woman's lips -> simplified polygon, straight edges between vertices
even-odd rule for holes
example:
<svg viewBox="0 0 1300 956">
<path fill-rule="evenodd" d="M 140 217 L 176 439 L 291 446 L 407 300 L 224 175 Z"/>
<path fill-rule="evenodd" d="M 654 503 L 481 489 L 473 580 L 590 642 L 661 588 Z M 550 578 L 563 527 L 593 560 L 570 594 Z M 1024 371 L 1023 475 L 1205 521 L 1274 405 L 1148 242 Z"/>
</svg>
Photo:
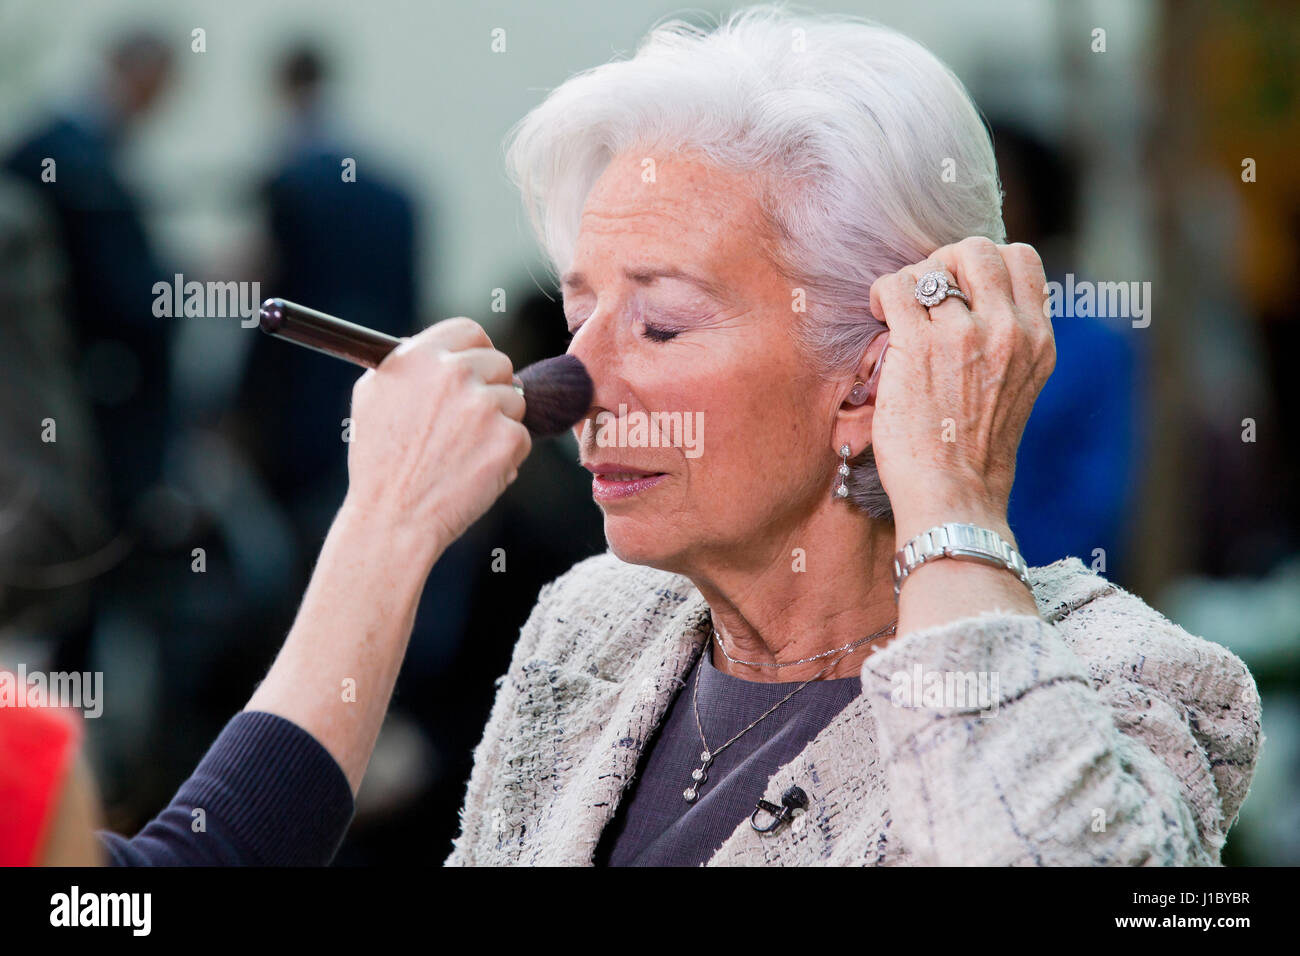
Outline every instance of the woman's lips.
<svg viewBox="0 0 1300 956">
<path fill-rule="evenodd" d="M 655 486 L 668 476 L 664 473 L 626 472 L 602 472 L 593 473 L 592 490 L 593 498 L 597 501 L 609 501 L 633 496 Z"/>
</svg>

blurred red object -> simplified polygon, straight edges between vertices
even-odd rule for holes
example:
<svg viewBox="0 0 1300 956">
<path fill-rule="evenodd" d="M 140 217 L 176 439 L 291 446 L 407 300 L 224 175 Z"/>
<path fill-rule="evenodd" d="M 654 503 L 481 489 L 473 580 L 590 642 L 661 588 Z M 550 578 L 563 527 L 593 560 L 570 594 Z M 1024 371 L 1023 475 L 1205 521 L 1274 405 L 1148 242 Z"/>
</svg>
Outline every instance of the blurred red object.
<svg viewBox="0 0 1300 956">
<path fill-rule="evenodd" d="M 81 722 L 73 712 L 53 707 L 0 705 L 0 866 L 35 866 L 58 807 L 58 801 L 82 737 Z"/>
</svg>

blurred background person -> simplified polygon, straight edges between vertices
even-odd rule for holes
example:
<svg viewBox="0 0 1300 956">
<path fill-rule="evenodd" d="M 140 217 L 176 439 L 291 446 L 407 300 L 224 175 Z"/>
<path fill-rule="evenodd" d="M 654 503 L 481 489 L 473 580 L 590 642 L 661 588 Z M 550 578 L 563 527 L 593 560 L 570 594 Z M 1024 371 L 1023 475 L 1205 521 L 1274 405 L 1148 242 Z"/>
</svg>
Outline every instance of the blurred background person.
<svg viewBox="0 0 1300 956">
<path fill-rule="evenodd" d="M 337 67 L 320 46 L 304 41 L 286 47 L 269 79 L 284 115 L 282 153 L 276 169 L 259 188 L 268 228 L 268 270 L 261 283 L 267 295 L 285 298 L 395 336 L 411 335 L 420 327 L 417 304 L 423 296 L 417 278 L 416 209 L 407 189 L 370 157 L 363 141 L 342 129 L 329 98 L 329 83 Z M 329 524 L 346 479 L 345 422 L 357 368 L 297 349 L 252 348 L 240 397 L 248 413 L 255 462 L 273 494 L 293 520 L 303 555 L 312 555 Z"/>
<path fill-rule="evenodd" d="M 134 505 L 159 479 L 168 432 L 171 320 L 153 315 L 154 283 L 173 279 L 156 255 L 144 223 L 141 201 L 118 173 L 118 153 L 123 141 L 166 92 L 173 79 L 173 56 L 167 42 L 149 30 L 127 32 L 108 47 L 99 83 L 84 92 L 75 111 L 46 118 L 5 157 L 3 166 L 32 185 L 57 218 L 60 245 L 68 267 L 68 313 L 79 383 L 92 402 L 95 423 L 108 457 L 108 487 L 112 521 L 123 528 Z"/>
<path fill-rule="evenodd" d="M 90 590 L 96 577 L 123 559 L 124 542 L 109 522 L 103 454 L 92 424 L 92 410 L 77 382 L 76 355 L 65 309 L 67 265 L 60 247 L 57 221 L 34 187 L 0 169 L 0 443 L 6 451 L 0 458 L 0 627 L 22 637 L 22 653 L 35 665 L 50 667 L 59 648 L 59 638 L 70 633 L 86 633 L 92 624 Z"/>
<path fill-rule="evenodd" d="M 1017 454 L 1017 472 L 1009 507 L 1009 522 L 1028 562 L 1040 566 L 1071 554 L 1123 586 L 1127 580 L 1124 560 L 1138 483 L 1141 447 L 1140 397 L 1143 389 L 1140 349 L 1126 317 L 1110 320 L 1076 313 L 1066 302 L 1051 316 L 1058 354 L 1056 368 L 1036 400 Z M 1009 242 L 1026 242 L 1041 252 L 1048 282 L 1065 283 L 1065 273 L 1075 270 L 1079 181 L 1073 160 L 1056 145 L 1012 120 L 991 123 L 993 142 L 1004 193 L 1003 215 Z"/>
</svg>

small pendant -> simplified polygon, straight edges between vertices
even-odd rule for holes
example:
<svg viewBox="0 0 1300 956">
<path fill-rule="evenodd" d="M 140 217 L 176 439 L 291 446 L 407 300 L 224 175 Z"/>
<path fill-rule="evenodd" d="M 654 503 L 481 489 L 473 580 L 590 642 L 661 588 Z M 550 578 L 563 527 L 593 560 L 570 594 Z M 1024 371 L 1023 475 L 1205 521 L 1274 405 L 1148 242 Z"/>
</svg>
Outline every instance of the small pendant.
<svg viewBox="0 0 1300 956">
<path fill-rule="evenodd" d="M 696 782 L 682 793 L 687 803 L 694 802 L 699 794 L 697 789 L 702 783 L 707 781 L 707 775 L 706 771 L 713 759 L 713 754 L 706 749 L 700 752 L 699 758 L 702 762 L 702 767 L 692 771 L 691 777 Z"/>
</svg>

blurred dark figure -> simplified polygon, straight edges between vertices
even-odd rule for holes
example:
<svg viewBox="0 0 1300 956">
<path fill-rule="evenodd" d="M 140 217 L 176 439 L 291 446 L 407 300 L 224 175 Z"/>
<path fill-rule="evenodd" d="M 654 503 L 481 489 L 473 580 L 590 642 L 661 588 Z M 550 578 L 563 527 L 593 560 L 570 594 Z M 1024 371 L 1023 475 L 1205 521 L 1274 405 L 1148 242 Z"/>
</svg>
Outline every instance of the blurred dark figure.
<svg viewBox="0 0 1300 956">
<path fill-rule="evenodd" d="M 155 256 L 144 228 L 139 201 L 115 170 L 116 153 L 123 138 L 156 103 L 172 77 L 172 55 L 165 42 L 144 31 L 129 33 L 109 48 L 101 83 L 82 98 L 80 110 L 52 117 L 5 158 L 3 166 L 33 185 L 55 215 L 60 245 L 68 265 L 69 316 L 79 385 L 92 401 L 94 416 L 109 462 L 108 476 L 112 523 L 123 528 L 136 501 L 159 480 L 167 435 L 169 403 L 169 358 L 172 319 L 153 316 L 154 283 L 174 278 Z"/>
<path fill-rule="evenodd" d="M 1278 412 L 1277 418 L 1281 439 L 1277 444 L 1280 459 L 1273 473 L 1275 487 L 1284 490 L 1277 497 L 1279 501 L 1277 520 L 1284 526 L 1283 537 L 1291 554 L 1300 548 L 1300 392 L 1288 386 L 1296 358 L 1300 355 L 1300 319 L 1295 306 L 1264 312 L 1261 325 L 1270 367 L 1270 379 Z M 1300 205 L 1291 209 L 1288 218 L 1292 265 L 1288 272 L 1291 276 L 1300 274 Z"/>
<path fill-rule="evenodd" d="M 261 187 L 268 218 L 273 265 L 262 286 L 263 297 L 282 297 L 400 337 L 417 330 L 416 225 L 413 204 L 403 189 L 384 176 L 357 145 L 332 128 L 326 94 L 331 67 L 323 54 L 311 46 L 296 46 L 283 56 L 275 76 L 276 90 L 285 103 L 287 150 L 279 170 Z M 343 421 L 349 414 L 351 388 L 362 369 L 276 341 L 255 341 L 242 393 L 255 459 L 276 498 L 288 509 L 300 536 L 303 555 L 313 558 L 346 489 L 346 449 Z"/>
<path fill-rule="evenodd" d="M 1267 383 L 1267 400 L 1202 425 L 1203 443 L 1214 450 L 1201 463 L 1200 489 L 1207 504 L 1199 521 L 1202 530 L 1198 567 L 1213 576 L 1265 576 L 1300 552 L 1300 392 L 1290 386 L 1300 352 L 1300 315 L 1290 303 L 1261 309 L 1257 327 L 1262 368 L 1244 374 L 1256 375 Z M 1290 253 L 1291 265 L 1284 273 L 1294 276 L 1300 268 L 1300 205 L 1284 212 L 1287 239 L 1284 246 Z M 1258 417 L 1259 435 L 1254 443 L 1242 442 L 1242 415 Z"/>
<path fill-rule="evenodd" d="M 1043 565 L 1069 555 L 1123 585 L 1130 524 L 1139 481 L 1141 369 L 1145 366 L 1131 330 L 1122 330 L 1095 317 L 1073 315 L 1069 303 L 1063 303 L 1063 315 L 1052 314 L 1057 354 L 1056 366 L 1033 406 L 1017 456 L 1016 477 L 1009 504 L 1009 524 L 1029 565 Z M 1073 244 L 1077 221 L 1078 175 L 1068 155 L 1031 132 L 1006 121 L 990 125 L 1005 196 L 1003 213 L 1008 242 L 1027 242 L 1040 252 L 1048 281 L 1064 282 L 1065 274 L 1074 268 Z"/>
<path fill-rule="evenodd" d="M 29 185 L 55 225 L 59 255 L 66 264 L 66 342 L 60 353 L 33 342 L 39 351 L 19 351 L 10 360 L 16 368 L 25 354 L 35 363 L 22 370 L 29 375 L 57 354 L 67 365 L 65 408 L 88 408 L 85 424 L 72 414 L 57 422 L 59 445 L 76 443 L 85 462 L 102 450 L 105 467 L 88 486 L 85 470 L 64 489 L 83 496 L 106 490 L 102 514 L 109 540 L 92 526 L 86 507 L 61 509 L 63 541 L 78 540 L 75 562 L 57 573 L 88 582 L 85 611 L 66 616 L 57 630 L 50 667 L 57 670 L 88 670 L 94 631 L 139 531 L 146 528 L 161 477 L 170 424 L 170 352 L 173 320 L 153 315 L 154 283 L 173 280 L 171 272 L 158 262 L 144 227 L 140 202 L 115 168 L 120 143 L 161 97 L 172 76 L 172 55 L 163 40 L 144 29 L 125 33 L 107 49 L 99 83 L 80 98 L 76 107 L 52 116 L 3 160 L 2 167 Z M 56 322 L 40 331 L 47 344 L 60 336 Z M 93 539 L 103 550 L 86 554 Z"/>
<path fill-rule="evenodd" d="M 0 456 L 0 628 L 29 643 L 21 662 L 34 669 L 46 666 L 56 635 L 88 627 L 90 581 L 120 560 L 124 551 L 107 524 L 103 485 L 103 463 L 86 402 L 76 383 L 70 330 L 64 308 L 67 267 L 59 247 L 57 223 L 38 192 L 7 172 L 0 171 L 0 442 L 6 453 Z M 0 647 L 0 659 L 7 660 L 18 648 Z"/>
</svg>

